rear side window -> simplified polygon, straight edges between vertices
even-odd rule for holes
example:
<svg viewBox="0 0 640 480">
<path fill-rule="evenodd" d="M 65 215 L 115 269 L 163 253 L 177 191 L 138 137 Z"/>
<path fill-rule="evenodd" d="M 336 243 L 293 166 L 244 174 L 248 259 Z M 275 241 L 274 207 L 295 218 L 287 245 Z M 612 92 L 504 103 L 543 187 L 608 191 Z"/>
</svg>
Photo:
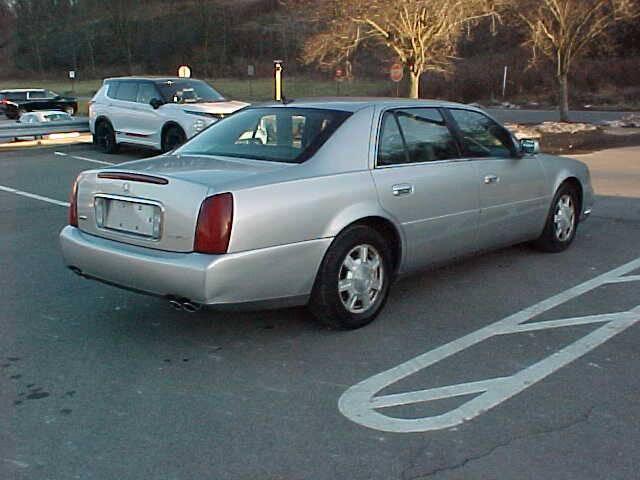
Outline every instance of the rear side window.
<svg viewBox="0 0 640 480">
<path fill-rule="evenodd" d="M 136 102 L 137 97 L 138 83 L 136 82 L 120 82 L 115 98 L 119 100 L 125 101 Z"/>
<path fill-rule="evenodd" d="M 414 108 L 397 110 L 385 113 L 383 119 L 378 152 L 378 165 L 392 165 L 404 163 L 420 163 L 451 159 L 460 157 L 456 141 L 439 110 L 434 108 Z"/>
<path fill-rule="evenodd" d="M 394 114 L 389 112 L 384 114 L 381 130 L 380 141 L 378 151 L 378 165 L 391 165 L 404 163 L 408 163 L 405 146 L 398 124 L 398 122 Z"/>
<path fill-rule="evenodd" d="M 512 155 L 513 143 L 511 136 L 507 130 L 485 115 L 481 113 L 473 111 L 457 109 L 451 109 L 450 112 L 456 122 L 461 133 L 463 144 L 466 154 L 472 157 L 493 157 L 510 158 Z"/>
</svg>

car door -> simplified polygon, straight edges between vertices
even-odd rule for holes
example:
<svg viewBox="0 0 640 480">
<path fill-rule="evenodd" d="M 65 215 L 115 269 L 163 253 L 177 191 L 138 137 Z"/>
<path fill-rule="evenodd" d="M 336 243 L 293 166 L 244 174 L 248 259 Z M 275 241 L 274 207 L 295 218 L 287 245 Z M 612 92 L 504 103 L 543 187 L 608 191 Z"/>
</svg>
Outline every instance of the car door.
<svg viewBox="0 0 640 480">
<path fill-rule="evenodd" d="M 154 146 L 159 146 L 161 130 L 163 125 L 163 119 L 157 110 L 150 105 L 150 101 L 154 98 L 160 98 L 160 95 L 154 83 L 150 81 L 140 81 L 138 85 L 135 104 L 131 105 L 130 110 L 130 124 L 128 134 L 136 136 L 138 141 L 147 145 Z"/>
<path fill-rule="evenodd" d="M 478 238 L 478 246 L 483 249 L 516 243 L 530 239 L 540 233 L 540 220 L 544 215 L 548 207 L 548 199 L 545 195 L 545 176 L 541 165 L 535 156 L 523 156 L 519 155 L 512 135 L 503 127 L 486 115 L 479 111 L 451 108 L 447 110 L 452 118 L 459 134 L 465 155 L 476 167 L 476 183 L 480 190 L 480 208 Z"/>
<path fill-rule="evenodd" d="M 138 81 L 132 80 L 119 80 L 117 85 L 113 90 L 114 97 L 111 97 L 112 89 L 109 89 L 110 104 L 109 113 L 109 117 L 115 130 L 118 142 L 140 143 L 136 130 L 136 124 L 134 116 L 132 114 L 137 101 Z"/>
<path fill-rule="evenodd" d="M 372 173 L 382 207 L 394 217 L 403 230 L 406 241 L 404 270 L 413 270 L 475 250 L 478 215 L 478 187 L 475 181 L 475 170 L 470 161 L 461 159 L 457 141 L 438 108 L 405 108 L 385 111 L 380 122 L 375 168 Z"/>
</svg>

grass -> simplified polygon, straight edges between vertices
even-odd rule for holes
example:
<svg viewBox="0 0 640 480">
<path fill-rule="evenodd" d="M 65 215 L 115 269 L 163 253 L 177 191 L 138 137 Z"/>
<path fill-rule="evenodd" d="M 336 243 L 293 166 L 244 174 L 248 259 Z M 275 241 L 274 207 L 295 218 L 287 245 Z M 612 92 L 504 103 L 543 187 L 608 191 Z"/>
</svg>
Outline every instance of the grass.
<svg viewBox="0 0 640 480">
<path fill-rule="evenodd" d="M 302 77 L 284 77 L 284 92 L 286 97 L 291 98 L 334 96 L 382 96 L 395 95 L 395 85 L 388 81 L 366 79 L 340 82 L 339 86 L 336 81 L 326 80 L 318 80 Z M 19 88 L 45 88 L 64 95 L 73 95 L 79 97 L 79 114 L 88 115 L 88 101 L 103 83 L 101 79 L 75 81 L 72 92 L 70 80 L 0 80 L 0 89 Z M 269 78 L 238 79 L 234 78 L 207 79 L 207 81 L 228 98 L 252 102 L 261 101 L 267 101 L 273 98 L 273 79 Z"/>
<path fill-rule="evenodd" d="M 395 87 L 389 81 L 373 80 L 364 80 L 345 81 L 338 85 L 336 81 L 326 80 L 317 80 L 301 77 L 284 77 L 284 92 L 287 97 L 292 98 L 326 96 L 334 96 L 338 94 L 342 96 L 373 96 L 388 95 L 395 91 Z M 227 97 L 241 100 L 264 101 L 271 99 L 273 94 L 273 80 L 269 78 L 240 79 L 232 78 L 207 79 L 207 81 Z M 102 79 L 76 81 L 72 93 L 70 81 L 48 80 L 0 80 L 0 89 L 13 88 L 46 88 L 62 94 L 72 94 L 81 98 L 89 98 L 101 87 Z"/>
</svg>

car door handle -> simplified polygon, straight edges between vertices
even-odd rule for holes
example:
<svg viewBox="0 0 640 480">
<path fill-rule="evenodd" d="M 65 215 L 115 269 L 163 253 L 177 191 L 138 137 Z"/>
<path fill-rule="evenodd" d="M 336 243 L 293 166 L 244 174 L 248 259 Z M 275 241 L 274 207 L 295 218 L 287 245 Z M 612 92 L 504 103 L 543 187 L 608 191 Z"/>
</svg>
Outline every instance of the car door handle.
<svg viewBox="0 0 640 480">
<path fill-rule="evenodd" d="M 492 184 L 499 183 L 500 179 L 498 176 L 494 175 L 488 175 L 484 177 L 484 184 Z"/>
<path fill-rule="evenodd" d="M 395 185 L 392 187 L 393 195 L 396 196 L 403 196 L 412 194 L 414 189 L 413 185 L 402 183 L 404 184 L 399 184 Z"/>
</svg>

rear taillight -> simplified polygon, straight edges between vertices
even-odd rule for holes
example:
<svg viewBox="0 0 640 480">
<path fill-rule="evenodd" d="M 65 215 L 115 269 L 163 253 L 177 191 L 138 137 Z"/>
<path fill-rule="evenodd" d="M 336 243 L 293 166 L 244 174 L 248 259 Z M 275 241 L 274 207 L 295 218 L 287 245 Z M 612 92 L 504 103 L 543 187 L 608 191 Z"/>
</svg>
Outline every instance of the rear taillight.
<svg viewBox="0 0 640 480">
<path fill-rule="evenodd" d="M 79 177 L 74 181 L 70 198 L 69 213 L 69 225 L 76 227 L 78 227 L 78 221 L 77 202 L 78 184 L 80 177 Z"/>
<path fill-rule="evenodd" d="M 196 229 L 194 244 L 194 251 L 199 253 L 216 254 L 221 254 L 226 253 L 229 245 L 233 219 L 233 197 L 231 193 L 224 193 L 209 197 L 203 201 L 199 212 Z"/>
</svg>

